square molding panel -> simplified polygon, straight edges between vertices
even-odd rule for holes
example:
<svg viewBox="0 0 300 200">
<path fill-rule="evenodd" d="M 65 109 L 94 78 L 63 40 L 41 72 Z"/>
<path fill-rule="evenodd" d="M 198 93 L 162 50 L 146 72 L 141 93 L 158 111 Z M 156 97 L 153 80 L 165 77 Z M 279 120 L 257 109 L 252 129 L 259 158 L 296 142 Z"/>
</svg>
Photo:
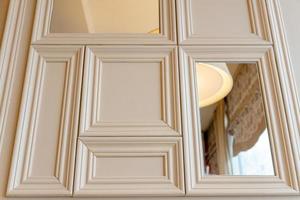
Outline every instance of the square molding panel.
<svg viewBox="0 0 300 200">
<path fill-rule="evenodd" d="M 88 47 L 86 51 L 81 111 L 80 136 L 175 136 L 181 134 L 180 101 L 179 92 L 179 80 L 177 60 L 177 49 L 173 47 L 142 47 L 101 46 L 97 47 Z"/>
<path fill-rule="evenodd" d="M 271 35 L 270 31 L 266 5 L 265 0 L 221 0 L 223 1 L 215 0 L 177 0 L 177 12 L 178 30 L 179 44 L 193 45 L 208 44 L 244 45 L 246 44 L 250 45 L 259 44 L 263 45 L 272 43 Z"/>
<path fill-rule="evenodd" d="M 74 172 L 76 143 L 78 131 L 79 111 L 82 74 L 84 48 L 79 46 L 62 46 L 58 48 L 54 46 L 39 46 L 31 48 L 24 86 L 14 148 L 7 194 L 10 196 L 71 196 L 73 189 L 73 178 Z"/>
<path fill-rule="evenodd" d="M 135 196 L 139 195 L 148 196 L 173 196 L 184 195 L 183 163 L 181 138 L 172 137 L 168 138 L 154 138 L 150 137 L 146 138 L 141 137 L 117 138 L 105 137 L 99 138 L 89 137 L 87 138 L 80 138 L 78 142 L 77 162 L 76 167 L 74 191 L 75 196 L 97 197 L 102 196 Z"/>
</svg>

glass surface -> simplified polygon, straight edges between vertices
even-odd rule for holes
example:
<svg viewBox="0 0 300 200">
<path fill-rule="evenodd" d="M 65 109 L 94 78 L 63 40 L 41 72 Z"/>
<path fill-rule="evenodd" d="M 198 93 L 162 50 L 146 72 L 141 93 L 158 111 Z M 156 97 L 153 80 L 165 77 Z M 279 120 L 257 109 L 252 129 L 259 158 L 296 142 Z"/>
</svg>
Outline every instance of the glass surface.
<svg viewBox="0 0 300 200">
<path fill-rule="evenodd" d="M 274 175 L 274 169 L 267 125 L 265 117 L 264 106 L 260 83 L 260 80 L 257 66 L 255 64 L 231 63 L 205 63 L 216 67 L 221 66 L 224 73 L 232 77 L 232 82 L 226 82 L 221 79 L 217 80 L 216 76 L 199 76 L 203 71 L 198 67 L 199 63 L 196 65 L 197 77 L 197 87 L 199 102 L 201 103 L 201 97 L 200 93 L 205 96 L 204 92 L 199 92 L 200 84 L 217 82 L 218 84 L 223 81 L 223 84 L 230 84 L 225 87 L 230 88 L 224 96 L 216 102 L 212 102 L 208 105 L 203 106 L 199 106 L 201 118 L 201 128 L 203 145 L 205 172 L 206 175 Z"/>
<path fill-rule="evenodd" d="M 139 33 L 160 34 L 160 15 L 159 0 L 54 0 L 50 29 L 50 33 Z"/>
</svg>

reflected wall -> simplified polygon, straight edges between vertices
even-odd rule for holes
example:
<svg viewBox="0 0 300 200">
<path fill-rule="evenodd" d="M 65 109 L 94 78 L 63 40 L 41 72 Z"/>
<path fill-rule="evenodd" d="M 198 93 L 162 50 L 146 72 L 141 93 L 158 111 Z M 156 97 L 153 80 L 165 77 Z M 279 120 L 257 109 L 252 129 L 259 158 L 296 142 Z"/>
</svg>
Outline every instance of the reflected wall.
<svg viewBox="0 0 300 200">
<path fill-rule="evenodd" d="M 51 33 L 139 33 L 160 34 L 160 0 L 54 0 L 53 7 L 50 30 Z"/>
</svg>

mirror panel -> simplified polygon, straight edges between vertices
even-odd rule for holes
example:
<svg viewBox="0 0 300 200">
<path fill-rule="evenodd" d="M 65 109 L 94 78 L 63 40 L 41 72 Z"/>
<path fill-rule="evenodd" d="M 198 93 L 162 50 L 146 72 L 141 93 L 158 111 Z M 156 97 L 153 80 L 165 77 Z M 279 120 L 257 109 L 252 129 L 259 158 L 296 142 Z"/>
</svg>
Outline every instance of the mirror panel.
<svg viewBox="0 0 300 200">
<path fill-rule="evenodd" d="M 160 34 L 160 0 L 53 0 L 53 8 L 51 20 L 50 31 L 52 33 L 137 33 Z"/>
<path fill-rule="evenodd" d="M 258 68 L 256 64 L 242 63 L 196 63 L 197 84 L 197 88 L 201 119 L 201 128 L 203 145 L 205 172 L 206 175 L 274 175 L 274 170 L 268 130 L 265 115 L 263 98 L 260 83 Z"/>
</svg>

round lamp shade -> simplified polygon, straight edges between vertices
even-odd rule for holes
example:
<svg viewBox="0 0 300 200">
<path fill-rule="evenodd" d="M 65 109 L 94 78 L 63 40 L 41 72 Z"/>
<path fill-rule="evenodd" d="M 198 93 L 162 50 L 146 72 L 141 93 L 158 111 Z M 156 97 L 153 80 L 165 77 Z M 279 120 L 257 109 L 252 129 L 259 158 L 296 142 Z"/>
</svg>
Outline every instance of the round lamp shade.
<svg viewBox="0 0 300 200">
<path fill-rule="evenodd" d="M 197 83 L 198 93 L 199 99 L 199 103 L 200 107 L 204 107 L 215 103 L 224 98 L 231 90 L 233 86 L 233 80 L 231 75 L 226 64 L 224 63 L 213 63 L 208 64 L 204 63 L 196 63 Z"/>
</svg>

